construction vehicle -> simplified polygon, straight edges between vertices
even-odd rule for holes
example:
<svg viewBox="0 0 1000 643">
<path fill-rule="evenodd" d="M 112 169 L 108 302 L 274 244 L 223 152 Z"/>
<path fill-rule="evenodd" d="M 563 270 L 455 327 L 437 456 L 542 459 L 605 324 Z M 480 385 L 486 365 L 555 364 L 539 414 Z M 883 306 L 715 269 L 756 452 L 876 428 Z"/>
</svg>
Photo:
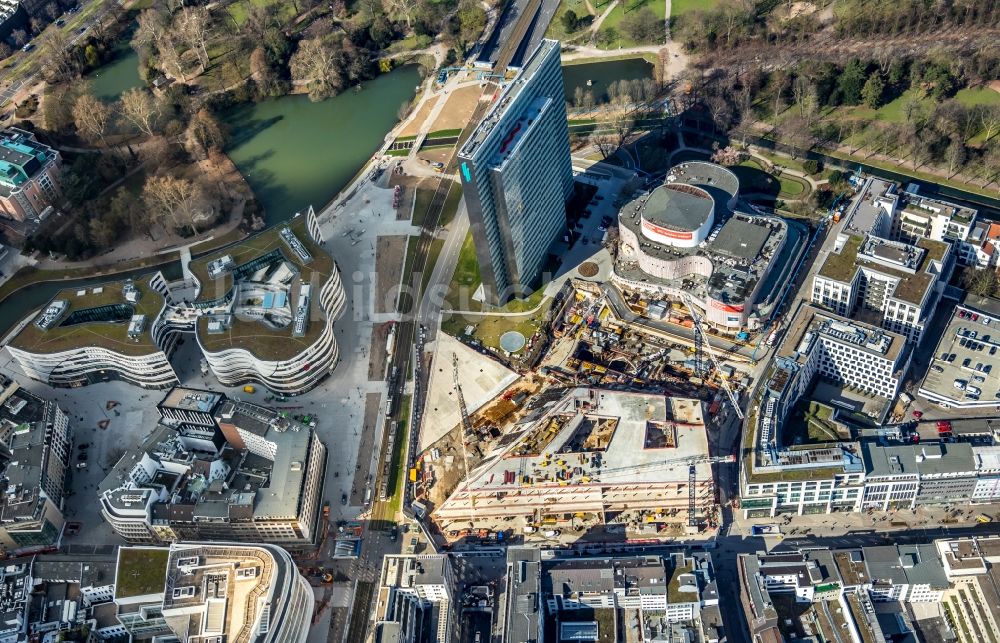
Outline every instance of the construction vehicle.
<svg viewBox="0 0 1000 643">
<path fill-rule="evenodd" d="M 248 394 L 252 394 L 255 393 L 255 387 L 251 385 L 245 385 L 243 388 L 243 392 Z"/>
</svg>

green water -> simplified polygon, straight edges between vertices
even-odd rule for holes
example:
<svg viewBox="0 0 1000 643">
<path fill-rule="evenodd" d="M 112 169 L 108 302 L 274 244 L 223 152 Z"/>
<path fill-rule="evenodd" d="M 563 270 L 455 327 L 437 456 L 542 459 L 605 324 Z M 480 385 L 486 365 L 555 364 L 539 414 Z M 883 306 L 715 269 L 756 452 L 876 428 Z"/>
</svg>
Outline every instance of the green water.
<svg viewBox="0 0 1000 643">
<path fill-rule="evenodd" d="M 94 95 L 102 101 L 111 102 L 117 100 L 122 93 L 129 89 L 137 87 L 143 87 L 144 83 L 138 73 L 139 58 L 137 53 L 126 44 L 118 49 L 114 58 L 108 63 L 102 66 L 85 76 L 86 80 L 90 82 Z"/>
<path fill-rule="evenodd" d="M 230 143 L 226 151 L 249 183 L 265 213 L 266 222 L 270 225 L 287 219 L 312 205 L 319 210 L 344 188 L 382 143 L 387 132 L 395 125 L 400 104 L 411 101 L 420 79 L 417 66 L 406 66 L 365 83 L 360 91 L 352 89 L 323 102 L 311 102 L 305 95 L 292 95 L 255 104 L 239 105 L 222 116 L 230 131 Z"/>
<path fill-rule="evenodd" d="M 576 87 L 580 87 L 585 91 L 592 91 L 595 101 L 599 103 L 607 100 L 606 89 L 612 82 L 620 80 L 633 80 L 653 77 L 654 65 L 641 58 L 619 60 L 570 65 L 564 65 L 562 69 L 563 73 L 565 94 L 566 100 L 572 102 Z"/>
</svg>

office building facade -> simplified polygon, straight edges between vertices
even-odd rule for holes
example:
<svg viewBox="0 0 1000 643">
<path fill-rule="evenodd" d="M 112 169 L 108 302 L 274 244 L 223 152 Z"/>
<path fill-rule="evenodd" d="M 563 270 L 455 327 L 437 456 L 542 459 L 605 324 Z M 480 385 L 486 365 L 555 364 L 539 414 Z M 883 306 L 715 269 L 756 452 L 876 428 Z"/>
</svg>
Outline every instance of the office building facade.
<svg viewBox="0 0 1000 643">
<path fill-rule="evenodd" d="M 59 197 L 59 173 L 61 158 L 58 151 L 37 141 L 33 134 L 17 128 L 9 128 L 0 132 L 0 215 L 21 221 L 27 218 L 36 218 Z"/>
<path fill-rule="evenodd" d="M 540 276 L 553 242 L 566 231 L 565 202 L 572 192 L 573 184 L 559 42 L 545 39 L 531 55 L 515 78 L 507 85 L 474 133 L 459 151 L 460 171 L 481 273 L 485 302 L 499 305 L 514 296 L 520 296 Z"/>
</svg>

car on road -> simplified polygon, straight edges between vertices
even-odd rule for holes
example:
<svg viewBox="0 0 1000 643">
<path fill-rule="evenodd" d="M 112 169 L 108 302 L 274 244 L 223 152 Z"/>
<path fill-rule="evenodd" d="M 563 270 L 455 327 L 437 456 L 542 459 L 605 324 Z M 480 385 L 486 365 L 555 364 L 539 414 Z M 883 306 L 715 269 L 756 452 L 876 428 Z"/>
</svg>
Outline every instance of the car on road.
<svg viewBox="0 0 1000 643">
<path fill-rule="evenodd" d="M 83 443 L 79 445 L 78 444 L 78 449 L 83 450 L 85 450 L 89 448 L 91 444 L 87 443 Z"/>
<path fill-rule="evenodd" d="M 20 49 L 24 52 L 28 52 L 31 51 L 34 47 L 34 43 L 27 43 Z"/>
<path fill-rule="evenodd" d="M 346 493 L 345 492 L 342 496 L 341 501 L 342 505 L 347 505 L 348 501 L 348 497 Z"/>
<path fill-rule="evenodd" d="M 55 24 L 56 26 L 61 27 L 65 25 L 65 20 L 61 18 L 57 20 L 56 19 Z"/>
<path fill-rule="evenodd" d="M 83 469 L 87 468 L 87 462 L 85 461 L 80 461 L 76 466 L 77 469 Z"/>
<path fill-rule="evenodd" d="M 398 528 L 397 526 L 393 526 L 390 532 L 390 539 L 393 543 L 397 540 L 398 536 Z"/>
<path fill-rule="evenodd" d="M 912 414 L 914 418 L 919 420 L 923 415 L 924 414 L 920 411 L 918 410 L 914 410 Z"/>
</svg>

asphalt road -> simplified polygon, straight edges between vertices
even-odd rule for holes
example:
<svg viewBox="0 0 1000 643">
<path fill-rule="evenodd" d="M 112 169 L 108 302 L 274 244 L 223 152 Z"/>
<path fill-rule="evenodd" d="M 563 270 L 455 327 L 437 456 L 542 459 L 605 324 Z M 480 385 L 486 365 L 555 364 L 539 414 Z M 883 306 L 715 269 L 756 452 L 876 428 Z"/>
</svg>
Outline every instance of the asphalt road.
<svg viewBox="0 0 1000 643">
<path fill-rule="evenodd" d="M 12 99 L 20 89 L 26 85 L 30 85 L 35 82 L 40 70 L 36 64 L 23 78 L 17 81 L 0 91 L 0 106 L 3 106 Z M 70 45 L 74 45 L 80 40 L 86 37 L 86 32 L 97 22 L 102 19 L 107 15 L 108 11 L 104 11 L 94 16 L 83 24 L 84 32 L 79 32 L 80 27 L 76 27 L 74 31 L 70 36 L 68 40 Z M 122 0 L 118 0 L 115 5 L 119 6 L 123 5 Z M 79 6 L 82 7 L 85 3 L 81 1 Z M 33 40 L 37 49 L 38 43 Z"/>
</svg>

